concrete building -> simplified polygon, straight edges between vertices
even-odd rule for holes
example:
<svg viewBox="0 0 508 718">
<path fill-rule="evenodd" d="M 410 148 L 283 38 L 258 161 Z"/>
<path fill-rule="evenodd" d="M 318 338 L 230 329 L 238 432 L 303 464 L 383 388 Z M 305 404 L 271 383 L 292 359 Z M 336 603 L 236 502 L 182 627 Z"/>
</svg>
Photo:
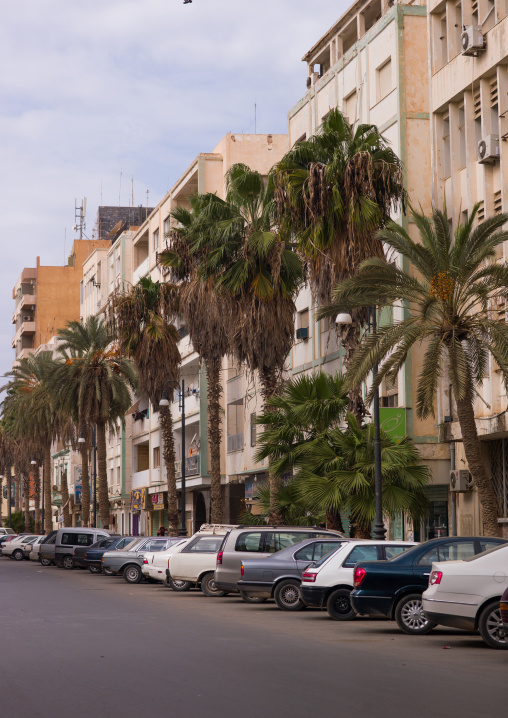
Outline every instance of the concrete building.
<svg viewBox="0 0 508 718">
<path fill-rule="evenodd" d="M 508 29 L 508 6 L 505 0 L 474 0 L 470 3 L 430 0 L 428 23 L 432 149 L 432 176 L 433 202 L 442 209 L 445 202 L 452 226 L 467 219 L 474 204 L 479 203 L 478 222 L 507 209 L 508 203 L 508 46 L 506 40 Z M 489 370 L 475 401 L 475 413 L 478 432 L 484 442 L 485 463 L 490 471 L 498 499 L 503 531 L 508 537 L 508 423 L 506 416 L 508 401 L 499 368 L 491 356 Z M 455 464 L 457 469 L 467 469 L 454 401 L 447 386 L 442 389 L 438 406 L 438 420 L 442 425 L 442 439 L 456 442 Z M 459 535 L 478 534 L 481 530 L 481 510 L 477 494 L 474 489 L 457 495 L 457 527 Z M 508 248 L 506 243 L 498 249 L 498 262 L 506 262 Z M 503 299 L 491 309 L 504 315 L 506 307 Z"/>
</svg>

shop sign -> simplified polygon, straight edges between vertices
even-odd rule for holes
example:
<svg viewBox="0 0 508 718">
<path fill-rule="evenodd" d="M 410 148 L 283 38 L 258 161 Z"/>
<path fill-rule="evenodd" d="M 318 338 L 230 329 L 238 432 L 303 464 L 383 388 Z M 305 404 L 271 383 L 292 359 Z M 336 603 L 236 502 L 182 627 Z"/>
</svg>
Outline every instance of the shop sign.
<svg viewBox="0 0 508 718">
<path fill-rule="evenodd" d="M 148 490 L 147 488 L 143 488 L 139 489 L 135 489 L 131 491 L 131 510 L 136 511 L 142 510 L 146 510 L 147 506 Z"/>
<path fill-rule="evenodd" d="M 380 408 L 380 425 L 381 431 L 388 435 L 390 438 L 398 443 L 406 436 L 406 410 L 403 408 Z"/>
<path fill-rule="evenodd" d="M 35 493 L 36 495 L 35 486 L 35 480 L 34 473 L 30 471 L 29 478 L 29 498 L 31 499 L 35 499 Z"/>
<path fill-rule="evenodd" d="M 74 466 L 74 487 L 75 499 L 74 497 L 75 504 L 82 504 L 82 466 Z"/>
<path fill-rule="evenodd" d="M 164 503 L 164 493 L 160 492 L 161 493 L 156 493 L 151 495 L 152 504 L 154 510 L 161 510 L 165 508 Z"/>
</svg>

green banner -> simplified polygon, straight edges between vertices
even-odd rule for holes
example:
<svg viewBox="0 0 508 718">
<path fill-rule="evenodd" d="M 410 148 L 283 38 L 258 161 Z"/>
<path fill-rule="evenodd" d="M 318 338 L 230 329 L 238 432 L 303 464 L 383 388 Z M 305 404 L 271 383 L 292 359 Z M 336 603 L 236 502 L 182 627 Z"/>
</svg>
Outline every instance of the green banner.
<svg viewBox="0 0 508 718">
<path fill-rule="evenodd" d="M 403 408 L 380 408 L 380 427 L 382 431 L 396 441 L 399 442 L 406 436 L 406 418 L 405 414 L 406 410 Z"/>
</svg>

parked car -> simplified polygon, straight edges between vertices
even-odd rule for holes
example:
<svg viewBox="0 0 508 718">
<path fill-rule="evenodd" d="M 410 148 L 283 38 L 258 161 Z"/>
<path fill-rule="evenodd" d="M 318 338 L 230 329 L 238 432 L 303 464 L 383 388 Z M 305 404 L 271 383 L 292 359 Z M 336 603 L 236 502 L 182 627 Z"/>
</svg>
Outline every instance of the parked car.
<svg viewBox="0 0 508 718">
<path fill-rule="evenodd" d="M 55 537 L 55 546 L 54 561 L 57 566 L 70 570 L 74 568 L 74 551 L 79 547 L 87 547 L 92 545 L 99 540 L 114 535 L 118 535 L 113 531 L 104 529 L 92 528 L 63 528 L 57 530 Z M 43 548 L 46 544 L 42 544 L 41 552 Z"/>
<path fill-rule="evenodd" d="M 508 636 L 508 587 L 503 594 L 501 598 L 500 605 L 500 611 L 501 619 L 505 633 L 505 636 Z"/>
<path fill-rule="evenodd" d="M 181 537 L 140 537 L 138 541 L 132 545 L 128 546 L 127 550 L 117 551 L 106 551 L 103 555 L 101 560 L 103 570 L 109 571 L 112 574 L 122 574 L 125 580 L 130 584 L 138 583 L 144 578 L 141 569 L 143 558 L 143 549 L 147 551 L 155 552 L 164 550 L 181 539 Z"/>
<path fill-rule="evenodd" d="M 318 561 L 343 545 L 347 539 L 307 539 L 299 543 L 284 549 L 266 558 L 244 559 L 241 563 L 241 573 L 242 577 L 237 583 L 242 599 L 248 603 L 255 599 L 260 602 L 273 597 L 279 608 L 290 611 L 300 610 L 306 606 L 301 597 L 301 589 L 302 575 L 309 566 L 315 566 Z"/>
<path fill-rule="evenodd" d="M 325 606 L 330 617 L 335 620 L 350 620 L 356 617 L 356 613 L 351 604 L 350 594 L 353 587 L 355 565 L 360 561 L 385 561 L 401 554 L 413 546 L 415 542 L 363 540 L 353 540 L 343 544 L 332 554 L 324 557 L 313 566 L 304 571 L 302 578 L 302 600 L 306 605 L 321 607 Z"/>
<path fill-rule="evenodd" d="M 55 550 L 56 544 L 56 537 L 57 531 L 53 530 L 47 535 L 40 545 L 39 552 L 39 560 L 41 565 L 45 566 L 54 565 Z"/>
<path fill-rule="evenodd" d="M 17 537 L 17 534 L 5 534 L 1 536 L 0 537 L 0 556 L 3 552 L 1 551 L 2 547 L 5 543 L 10 541 Z"/>
<path fill-rule="evenodd" d="M 34 537 L 31 537 L 30 540 L 24 543 L 22 551 L 23 553 L 23 557 L 21 557 L 25 560 L 29 560 L 29 554 L 31 553 L 34 543 L 38 541 L 44 537 L 42 536 L 38 536 Z"/>
<path fill-rule="evenodd" d="M 143 551 L 142 570 L 142 574 L 146 579 L 154 581 L 162 581 L 168 586 L 177 591 L 185 591 L 191 589 L 191 584 L 186 581 L 172 581 L 167 575 L 170 557 L 176 552 L 180 551 L 193 537 L 184 537 L 179 541 L 171 544 L 169 547 L 162 551 L 156 552 L 151 552 Z"/>
<path fill-rule="evenodd" d="M 98 541 L 90 546 L 83 546 L 75 548 L 73 558 L 75 567 L 88 568 L 91 573 L 101 573 L 101 561 L 103 553 L 107 550 L 122 550 L 135 540 L 135 537 L 113 536 L 109 536 Z"/>
<path fill-rule="evenodd" d="M 19 535 L 10 541 L 4 543 L 2 547 L 2 556 L 8 556 L 15 560 L 22 561 L 24 557 L 23 552 L 24 547 L 31 539 L 35 539 L 36 535 Z"/>
<path fill-rule="evenodd" d="M 356 613 L 364 615 L 381 615 L 396 621 L 401 630 L 409 634 L 426 634 L 435 626 L 424 616 L 422 604 L 422 594 L 427 587 L 433 561 L 449 561 L 469 557 L 507 542 L 503 539 L 476 537 L 443 537 L 425 542 L 386 562 L 358 562 L 354 574 L 354 589 L 351 594 L 351 602 Z"/>
<path fill-rule="evenodd" d="M 39 554 L 40 546 L 42 542 L 45 538 L 45 536 L 38 536 L 34 541 L 29 544 L 27 544 L 23 551 L 25 559 L 35 561 L 39 561 Z"/>
<path fill-rule="evenodd" d="M 0 527 L 0 536 L 2 536 L 15 535 L 15 531 L 11 528 L 7 527 Z"/>
<path fill-rule="evenodd" d="M 217 560 L 217 553 L 220 549 L 226 535 L 226 531 L 218 531 L 212 534 L 197 533 L 181 550 L 176 552 L 169 558 L 167 575 L 168 580 L 184 582 L 200 587 L 201 591 L 208 597 L 216 597 L 225 595 L 224 591 L 217 589 L 215 582 L 215 571 Z"/>
<path fill-rule="evenodd" d="M 223 544 L 217 554 L 217 562 L 215 574 L 215 585 L 218 590 L 229 592 L 240 592 L 237 583 L 241 578 L 241 564 L 244 559 L 267 557 L 283 549 L 310 538 L 338 538 L 343 539 L 345 538 L 340 532 L 312 527 L 297 527 L 243 526 L 231 530 L 225 538 Z"/>
<path fill-rule="evenodd" d="M 500 600 L 508 585 L 507 567 L 508 563 L 508 545 L 503 545 L 463 560 L 457 560 L 450 563 L 433 562 L 427 590 L 423 594 L 423 609 L 425 616 L 433 625 L 437 624 L 469 631 L 478 631 L 486 644 L 493 648 L 508 649 L 508 639 L 504 629 L 500 609 Z"/>
</svg>

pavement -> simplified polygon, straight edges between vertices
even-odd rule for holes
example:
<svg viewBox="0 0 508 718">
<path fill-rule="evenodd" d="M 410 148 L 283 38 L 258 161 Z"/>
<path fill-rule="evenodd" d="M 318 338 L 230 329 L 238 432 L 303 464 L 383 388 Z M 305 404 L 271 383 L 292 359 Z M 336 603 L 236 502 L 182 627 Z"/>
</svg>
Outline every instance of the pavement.
<svg viewBox="0 0 508 718">
<path fill-rule="evenodd" d="M 483 717 L 505 716 L 508 703 L 508 651 L 490 650 L 477 635 L 439 628 L 427 636 L 405 636 L 394 623 L 383 620 L 361 619 L 345 623 L 332 621 L 324 612 L 309 609 L 298 613 L 281 612 L 273 602 L 262 605 L 246 605 L 238 597 L 207 598 L 199 592 L 177 593 L 158 584 L 127 585 L 122 578 L 95 575 L 79 570 L 70 571 L 0 558 L 0 634 L 1 638 L 0 713 L 2 718 L 135 718 L 162 716 L 166 718 L 304 718 L 328 716 L 364 718 Z"/>
</svg>

